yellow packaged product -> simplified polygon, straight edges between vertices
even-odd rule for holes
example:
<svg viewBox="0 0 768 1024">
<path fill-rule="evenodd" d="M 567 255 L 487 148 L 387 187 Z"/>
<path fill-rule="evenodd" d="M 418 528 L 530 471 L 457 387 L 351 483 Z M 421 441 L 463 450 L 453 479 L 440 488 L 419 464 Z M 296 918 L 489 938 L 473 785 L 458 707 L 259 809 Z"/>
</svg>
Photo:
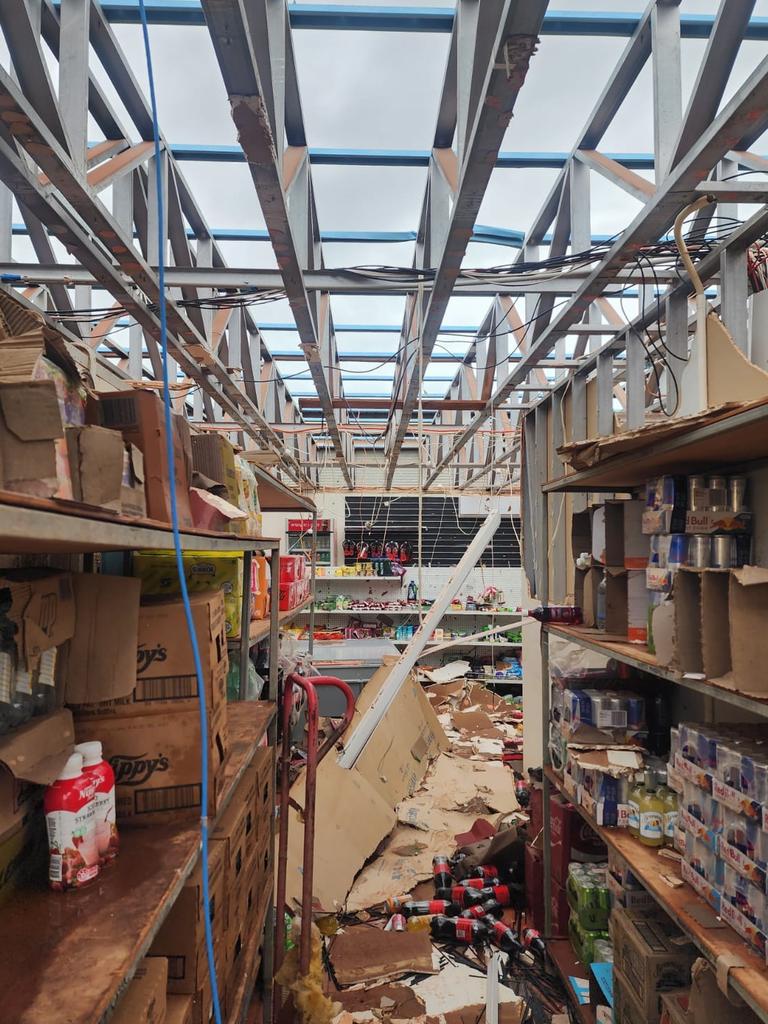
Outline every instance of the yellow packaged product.
<svg viewBox="0 0 768 1024">
<path fill-rule="evenodd" d="M 200 592 L 219 589 L 223 591 L 224 599 L 227 638 L 234 639 L 240 636 L 243 589 L 243 552 L 228 553 L 199 551 L 188 551 L 183 554 L 186 581 L 190 592 Z M 144 551 L 135 553 L 133 561 L 133 574 L 142 581 L 142 596 L 178 596 L 180 591 L 174 551 Z"/>
</svg>

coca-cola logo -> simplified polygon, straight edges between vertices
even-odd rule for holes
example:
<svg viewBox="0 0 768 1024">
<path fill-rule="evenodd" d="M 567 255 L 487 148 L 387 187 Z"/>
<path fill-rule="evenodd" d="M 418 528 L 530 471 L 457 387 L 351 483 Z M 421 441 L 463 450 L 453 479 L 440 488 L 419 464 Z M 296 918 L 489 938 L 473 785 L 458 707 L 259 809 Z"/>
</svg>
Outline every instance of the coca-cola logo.
<svg viewBox="0 0 768 1024">
<path fill-rule="evenodd" d="M 169 767 L 169 759 L 160 753 L 154 758 L 149 757 L 145 754 L 134 756 L 116 754 L 109 758 L 109 762 L 114 772 L 116 785 L 125 785 L 136 786 L 144 784 L 157 772 L 166 772 Z"/>
<path fill-rule="evenodd" d="M 143 644 L 139 644 L 137 651 L 137 674 L 139 675 L 146 671 L 154 662 L 163 662 L 167 660 L 167 650 L 164 646 L 160 645 L 150 648 Z"/>
</svg>

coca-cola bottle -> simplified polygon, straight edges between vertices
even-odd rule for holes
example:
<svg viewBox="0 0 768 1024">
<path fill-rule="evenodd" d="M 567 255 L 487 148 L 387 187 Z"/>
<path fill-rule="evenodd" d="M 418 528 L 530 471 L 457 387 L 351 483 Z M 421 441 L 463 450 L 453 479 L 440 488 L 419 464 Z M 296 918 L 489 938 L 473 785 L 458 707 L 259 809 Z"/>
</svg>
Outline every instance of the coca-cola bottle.
<svg viewBox="0 0 768 1024">
<path fill-rule="evenodd" d="M 462 908 L 458 903 L 445 899 L 440 899 L 421 901 L 403 901 L 394 898 L 387 900 L 384 911 L 391 914 L 401 914 L 407 918 L 417 916 L 438 914 L 451 917 L 458 916 Z"/>
<path fill-rule="evenodd" d="M 498 885 L 500 881 L 499 877 L 495 875 L 491 877 L 469 877 L 461 880 L 458 884 L 466 888 L 477 889 L 482 889 L 492 885 Z"/>
<path fill-rule="evenodd" d="M 436 895 L 439 899 L 444 899 L 457 903 L 462 910 L 483 902 L 487 899 L 494 898 L 491 890 L 477 890 L 457 885 L 450 888 L 441 889 L 437 890 Z"/>
<path fill-rule="evenodd" d="M 579 625 L 583 623 L 582 611 L 579 607 L 571 606 L 541 606 L 531 609 L 517 608 L 516 611 L 544 623 L 554 623 L 566 625 Z"/>
<path fill-rule="evenodd" d="M 546 946 L 544 941 L 539 932 L 534 928 L 527 928 L 523 934 L 523 942 L 524 946 L 537 956 L 544 960 L 546 954 Z"/>
<path fill-rule="evenodd" d="M 447 888 L 453 886 L 453 877 L 451 871 L 449 859 L 444 856 L 438 856 L 433 858 L 432 864 L 433 866 L 433 876 L 436 889 Z"/>
<path fill-rule="evenodd" d="M 476 878 L 489 880 L 490 879 L 497 879 L 501 876 L 497 867 L 493 865 L 478 865 L 464 871 L 464 879 L 474 879 Z"/>
<path fill-rule="evenodd" d="M 523 951 L 523 946 L 519 940 L 517 933 L 512 929 L 503 921 L 490 918 L 486 918 L 486 925 L 490 942 L 495 946 L 505 952 L 513 955 Z"/>
<path fill-rule="evenodd" d="M 482 921 L 463 918 L 449 918 L 439 914 L 431 920 L 430 931 L 433 938 L 457 943 L 472 944 L 480 943 L 486 940 L 488 935 L 488 925 Z"/>
<path fill-rule="evenodd" d="M 509 887 L 505 885 L 494 885 L 478 890 L 470 889 L 464 891 L 479 895 L 481 902 L 491 899 L 498 901 L 504 907 L 510 906 L 512 901 Z"/>
<path fill-rule="evenodd" d="M 459 916 L 467 918 L 480 919 L 487 917 L 502 918 L 504 910 L 498 901 L 491 899 L 462 911 Z"/>
</svg>

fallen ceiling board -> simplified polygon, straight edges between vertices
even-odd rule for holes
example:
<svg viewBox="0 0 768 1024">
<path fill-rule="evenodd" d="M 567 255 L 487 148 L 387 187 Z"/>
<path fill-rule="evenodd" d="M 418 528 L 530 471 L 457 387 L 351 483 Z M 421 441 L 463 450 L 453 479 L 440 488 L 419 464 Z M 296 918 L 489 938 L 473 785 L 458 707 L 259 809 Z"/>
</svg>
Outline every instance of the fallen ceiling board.
<svg viewBox="0 0 768 1024">
<path fill-rule="evenodd" d="M 316 830 L 314 876 L 314 907 L 319 910 L 335 911 L 340 909 L 358 871 L 396 824 L 395 812 L 359 773 L 341 768 L 329 757 L 322 762 L 318 772 L 316 803 Z M 303 862 L 303 824 L 298 811 L 290 809 L 287 890 L 288 904 L 296 906 L 300 903 L 302 879 L 300 866 Z M 292 788 L 291 796 L 303 807 L 304 790 L 303 778 Z"/>
<path fill-rule="evenodd" d="M 407 1019 L 419 1016 L 425 1013 L 425 1005 L 409 986 L 398 984 L 383 984 L 365 988 L 334 991 L 333 997 L 344 1009 L 353 1013 L 357 1011 L 390 1008 L 390 1016 L 396 1019 Z"/>
<path fill-rule="evenodd" d="M 394 932 L 359 924 L 334 937 L 330 949 L 330 957 L 338 984 L 346 985 L 392 977 L 406 973 L 434 974 L 431 937 L 425 932 Z"/>
<path fill-rule="evenodd" d="M 424 1001 L 427 1013 L 435 1015 L 446 1014 L 452 1011 L 462 1010 L 469 1005 L 485 1005 L 486 979 L 485 971 L 480 968 L 473 970 L 464 964 L 456 963 L 448 963 L 440 972 L 439 976 L 426 978 L 412 985 L 414 992 Z M 499 1001 L 501 1005 L 514 1004 L 519 1014 L 522 1009 L 522 1002 L 512 990 L 504 985 L 499 985 Z"/>
<path fill-rule="evenodd" d="M 507 813 L 518 809 L 518 804 L 514 791 L 514 778 L 509 768 L 499 762 L 471 761 L 445 754 L 435 762 L 429 775 L 425 780 L 422 791 L 429 794 L 435 806 L 447 810 L 459 810 L 470 805 L 479 797 L 493 810 L 499 813 Z"/>
</svg>

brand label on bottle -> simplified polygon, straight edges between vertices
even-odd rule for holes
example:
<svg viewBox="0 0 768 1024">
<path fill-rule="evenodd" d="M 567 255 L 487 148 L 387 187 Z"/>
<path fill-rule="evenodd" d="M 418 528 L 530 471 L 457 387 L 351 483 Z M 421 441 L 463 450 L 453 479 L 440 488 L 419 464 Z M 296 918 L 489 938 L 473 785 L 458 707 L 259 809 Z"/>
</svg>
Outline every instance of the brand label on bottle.
<svg viewBox="0 0 768 1024">
<path fill-rule="evenodd" d="M 93 787 L 83 787 L 83 793 L 87 801 L 76 811 L 60 809 L 50 811 L 45 815 L 50 854 L 49 869 L 49 879 L 54 888 L 75 888 L 93 879 L 99 873 L 99 855 L 96 836 Z M 86 794 L 90 791 L 90 799 Z"/>
<path fill-rule="evenodd" d="M 640 821 L 639 828 L 640 836 L 647 839 L 660 840 L 663 838 L 663 830 L 664 824 L 662 812 L 654 811 L 643 811 L 640 815 Z"/>
<path fill-rule="evenodd" d="M 636 801 L 630 800 L 628 804 L 627 827 L 636 831 L 639 831 L 639 806 Z"/>
<path fill-rule="evenodd" d="M 108 791 L 97 790 L 94 797 L 93 802 L 98 853 L 102 860 L 115 855 L 117 846 L 116 810 L 115 805 L 115 790 L 113 785 Z"/>
<path fill-rule="evenodd" d="M 455 921 L 456 938 L 470 943 L 473 939 L 473 928 L 474 922 L 470 919 L 457 918 Z"/>
<path fill-rule="evenodd" d="M 669 811 L 664 814 L 664 837 L 670 840 L 673 840 L 676 827 L 677 827 L 678 814 L 677 809 L 673 811 Z"/>
</svg>

